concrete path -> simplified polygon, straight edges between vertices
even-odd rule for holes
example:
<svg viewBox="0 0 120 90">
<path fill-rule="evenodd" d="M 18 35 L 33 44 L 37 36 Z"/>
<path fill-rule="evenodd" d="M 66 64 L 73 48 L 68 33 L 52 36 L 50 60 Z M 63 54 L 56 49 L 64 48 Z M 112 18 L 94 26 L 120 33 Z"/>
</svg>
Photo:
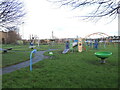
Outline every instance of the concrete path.
<svg viewBox="0 0 120 90">
<path fill-rule="evenodd" d="M 12 72 L 22 68 L 26 67 L 30 65 L 30 60 L 27 61 L 14 65 L 2 68 L 0 68 L 0 75 Z M 33 64 L 44 59 L 44 55 L 43 54 L 47 51 L 56 50 L 54 49 L 49 49 L 51 50 L 41 51 L 37 51 L 35 54 L 34 58 L 32 59 L 33 63 Z"/>
</svg>

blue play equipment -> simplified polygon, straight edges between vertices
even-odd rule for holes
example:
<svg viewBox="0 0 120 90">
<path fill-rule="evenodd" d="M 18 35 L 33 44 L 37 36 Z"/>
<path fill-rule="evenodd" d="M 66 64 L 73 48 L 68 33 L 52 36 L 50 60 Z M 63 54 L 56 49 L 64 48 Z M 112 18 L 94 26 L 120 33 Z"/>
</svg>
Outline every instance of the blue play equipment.
<svg viewBox="0 0 120 90">
<path fill-rule="evenodd" d="M 37 52 L 37 50 L 35 48 L 32 52 L 31 50 L 30 57 L 30 71 L 32 71 L 32 54 Z"/>
<path fill-rule="evenodd" d="M 78 46 L 78 40 L 74 40 L 74 43 L 73 40 L 69 40 L 71 41 L 67 41 L 66 44 L 64 51 L 62 53 L 64 54 L 68 52 L 69 50 L 73 51 L 73 49 L 76 49 L 74 48 Z"/>
<path fill-rule="evenodd" d="M 30 46 L 33 46 L 34 45 L 31 41 L 30 44 Z"/>
<path fill-rule="evenodd" d="M 95 40 L 94 47 L 96 49 L 98 49 L 98 40 Z"/>
<path fill-rule="evenodd" d="M 67 40 L 66 45 L 66 49 L 69 49 L 69 42 Z"/>
<path fill-rule="evenodd" d="M 30 44 L 29 48 L 33 49 L 33 48 L 37 47 L 36 46 L 35 47 L 33 42 L 30 42 Z"/>
<path fill-rule="evenodd" d="M 66 47 L 62 53 L 64 54 L 68 52 L 69 50 L 69 42 L 67 40 L 66 45 Z"/>
<path fill-rule="evenodd" d="M 74 42 L 78 42 L 78 40 L 74 40 Z"/>
</svg>

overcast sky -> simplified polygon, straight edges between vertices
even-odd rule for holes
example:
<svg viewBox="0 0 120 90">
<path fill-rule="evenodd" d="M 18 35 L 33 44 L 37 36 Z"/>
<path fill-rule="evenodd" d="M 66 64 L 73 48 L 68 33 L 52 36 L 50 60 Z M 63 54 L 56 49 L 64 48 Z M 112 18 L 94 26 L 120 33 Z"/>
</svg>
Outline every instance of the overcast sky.
<svg viewBox="0 0 120 90">
<path fill-rule="evenodd" d="M 52 34 L 52 30 L 54 32 L 54 36 L 55 36 L 58 38 L 75 38 L 76 36 L 83 37 L 84 37 L 89 34 L 97 32 L 101 32 L 105 33 L 109 35 L 118 35 L 118 22 L 117 18 L 113 21 L 111 23 L 107 23 L 109 22 L 109 18 L 103 19 L 95 23 L 93 21 L 89 21 L 89 22 L 81 20 L 80 18 L 76 18 L 75 16 L 84 15 L 87 11 L 88 13 L 89 9 L 83 10 L 80 9 L 72 10 L 68 7 L 57 8 L 57 6 L 54 6 L 56 5 L 45 0 L 24 0 L 25 6 L 27 13 L 26 17 L 25 18 L 25 24 L 20 26 L 20 33 L 22 34 L 23 38 L 28 39 L 31 34 L 36 35 L 41 39 L 46 39 L 51 38 Z"/>
</svg>

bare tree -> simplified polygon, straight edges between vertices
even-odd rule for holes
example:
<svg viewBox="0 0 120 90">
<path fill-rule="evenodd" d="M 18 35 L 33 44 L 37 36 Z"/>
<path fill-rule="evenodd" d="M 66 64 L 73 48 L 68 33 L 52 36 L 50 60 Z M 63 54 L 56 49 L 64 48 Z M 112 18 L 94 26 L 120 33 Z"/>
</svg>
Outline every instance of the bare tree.
<svg viewBox="0 0 120 90">
<path fill-rule="evenodd" d="M 21 38 L 19 34 L 16 34 L 18 33 L 14 30 L 10 30 L 9 32 L 8 30 L 7 42 L 8 44 L 12 43 L 16 43 L 17 40 L 21 40 Z"/>
<path fill-rule="evenodd" d="M 10 27 L 6 27 L 7 31 L 15 31 L 18 35 L 19 33 L 19 28 L 17 26 L 14 26 Z"/>
<path fill-rule="evenodd" d="M 10 27 L 18 25 L 22 23 L 23 22 L 22 19 L 25 15 L 26 14 L 24 8 L 23 2 L 21 2 L 18 0 L 0 0 L 0 26 L 6 28 L 6 27 Z"/>
<path fill-rule="evenodd" d="M 53 2 L 59 4 L 60 4 L 60 8 L 62 6 L 67 6 L 65 5 L 72 7 L 72 9 L 81 8 L 85 9 L 84 10 L 88 7 L 90 7 L 93 9 L 88 11 L 90 11 L 87 15 L 83 16 L 79 16 L 82 17 L 86 17 L 87 19 L 89 18 L 93 19 L 96 18 L 94 19 L 98 18 L 105 17 L 109 16 L 107 17 L 112 17 L 114 20 L 119 13 L 120 15 L 120 4 L 118 0 L 49 0 L 47 1 Z"/>
</svg>

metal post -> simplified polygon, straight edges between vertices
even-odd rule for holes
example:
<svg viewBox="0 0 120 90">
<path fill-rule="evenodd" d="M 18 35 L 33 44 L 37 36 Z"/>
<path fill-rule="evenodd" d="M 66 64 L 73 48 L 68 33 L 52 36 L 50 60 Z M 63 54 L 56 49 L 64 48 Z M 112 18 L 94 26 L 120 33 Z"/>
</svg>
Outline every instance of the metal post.
<svg viewBox="0 0 120 90">
<path fill-rule="evenodd" d="M 32 54 L 37 52 L 37 50 L 35 48 L 32 52 L 31 50 L 30 59 L 30 71 L 32 71 Z"/>
</svg>

